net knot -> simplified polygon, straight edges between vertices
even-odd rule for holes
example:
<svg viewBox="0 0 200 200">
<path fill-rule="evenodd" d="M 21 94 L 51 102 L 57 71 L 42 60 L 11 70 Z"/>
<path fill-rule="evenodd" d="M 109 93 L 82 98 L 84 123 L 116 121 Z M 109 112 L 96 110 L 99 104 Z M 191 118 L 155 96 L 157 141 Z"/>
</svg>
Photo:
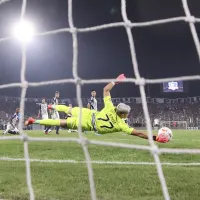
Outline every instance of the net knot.
<svg viewBox="0 0 200 200">
<path fill-rule="evenodd" d="M 82 85 L 82 79 L 81 78 L 77 78 L 75 81 L 75 84 L 78 85 Z"/>
<path fill-rule="evenodd" d="M 23 142 L 27 142 L 28 140 L 28 136 L 24 134 L 25 135 L 22 135 L 21 139 Z"/>
<path fill-rule="evenodd" d="M 83 146 L 85 146 L 89 144 L 89 141 L 86 139 L 81 139 L 80 142 Z"/>
<path fill-rule="evenodd" d="M 27 87 L 28 89 L 28 82 L 27 81 L 23 81 L 22 84 L 22 86 L 21 87 L 26 89 Z"/>
<path fill-rule="evenodd" d="M 160 152 L 158 146 L 154 145 L 151 147 L 151 151 L 153 155 L 157 154 L 157 156 Z"/>
<path fill-rule="evenodd" d="M 135 83 L 136 85 L 140 85 L 144 86 L 145 84 L 145 79 L 143 78 L 139 78 L 138 80 L 137 78 Z"/>
<path fill-rule="evenodd" d="M 130 20 L 126 20 L 125 25 L 125 27 L 130 28 L 132 28 L 132 22 Z"/>
<path fill-rule="evenodd" d="M 77 33 L 77 28 L 73 27 L 71 29 L 70 27 L 70 31 L 73 35 L 73 33 Z"/>
<path fill-rule="evenodd" d="M 191 23 L 195 23 L 196 22 L 196 18 L 193 16 L 189 16 L 184 20 L 187 22 Z"/>
</svg>

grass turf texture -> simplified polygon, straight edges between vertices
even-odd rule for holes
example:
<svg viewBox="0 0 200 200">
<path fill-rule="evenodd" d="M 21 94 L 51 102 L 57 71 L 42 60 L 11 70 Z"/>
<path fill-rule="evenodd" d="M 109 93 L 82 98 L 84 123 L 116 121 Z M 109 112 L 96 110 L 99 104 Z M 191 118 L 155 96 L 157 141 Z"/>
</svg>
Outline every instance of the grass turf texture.
<svg viewBox="0 0 200 200">
<path fill-rule="evenodd" d="M 141 200 L 159 200 L 163 199 L 162 193 L 159 180 L 155 166 L 151 165 L 130 165 L 108 164 L 93 164 L 94 177 L 96 186 L 97 196 L 98 200 L 113 200 L 117 199 L 124 200 L 130 200 L 134 199 Z M 39 200 L 45 199 L 52 200 L 86 200 L 90 199 L 90 195 L 89 184 L 86 165 L 82 163 L 53 163 L 31 162 L 32 183 L 36 199 Z M 172 200 L 194 200 L 199 199 L 200 177 L 200 166 L 165 166 L 164 164 L 163 168 L 169 191 Z M 24 200 L 29 198 L 26 182 L 25 165 L 24 161 L 0 161 L 0 199 L 9 199 Z M 65 142 L 29 142 L 29 153 L 31 159 L 45 159 L 68 160 L 84 161 L 84 155 L 80 144 Z M 154 162 L 152 155 L 146 151 L 89 145 L 89 151 L 93 161 L 103 161 Z M 176 148 L 200 148 L 200 133 L 197 131 L 173 131 L 174 137 L 170 143 L 164 144 L 159 144 L 159 147 Z M 142 139 L 120 133 L 96 136 L 92 132 L 85 136 L 90 139 L 137 144 L 147 144 L 147 141 Z M 23 143 L 19 141 L 0 141 L 0 157 L 24 158 Z M 162 162 L 188 163 L 195 162 L 200 162 L 200 155 L 178 154 L 164 154 L 159 156 Z M 68 133 L 64 131 L 58 136 L 53 133 L 46 135 L 39 131 L 29 131 L 28 135 L 39 137 L 77 137 L 77 133 Z"/>
</svg>

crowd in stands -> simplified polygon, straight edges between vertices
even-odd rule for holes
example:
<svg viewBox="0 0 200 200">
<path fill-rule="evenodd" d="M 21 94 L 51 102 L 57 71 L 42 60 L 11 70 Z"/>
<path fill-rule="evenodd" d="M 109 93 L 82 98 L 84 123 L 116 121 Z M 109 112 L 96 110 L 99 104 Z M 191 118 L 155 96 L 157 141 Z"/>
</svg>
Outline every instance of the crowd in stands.
<svg viewBox="0 0 200 200">
<path fill-rule="evenodd" d="M 171 104 L 167 103 L 155 103 L 157 104 L 150 103 L 149 102 L 148 107 L 150 117 L 152 124 L 154 119 L 158 119 L 161 121 L 186 121 L 188 125 L 194 126 L 198 126 L 199 123 L 200 125 L 200 103 L 198 102 L 192 103 L 175 103 Z M 142 107 L 142 104 L 132 104 L 131 107 L 132 109 L 130 115 L 131 121 L 133 124 L 136 123 L 142 123 L 144 127 L 145 125 L 145 120 Z"/>
<path fill-rule="evenodd" d="M 200 102 L 189 102 L 185 103 L 148 103 L 148 108 L 150 117 L 152 124 L 154 119 L 158 119 L 161 121 L 185 121 L 189 124 L 187 125 L 197 126 L 200 122 Z M 21 98 L 7 97 L 0 97 L 0 121 L 1 123 L 5 123 L 8 119 L 10 115 L 14 113 L 16 108 L 19 107 L 20 99 Z M 142 107 L 142 104 L 131 103 L 130 105 L 132 109 L 130 114 L 129 117 L 129 122 L 131 125 L 138 124 L 136 123 L 143 125 L 141 126 L 145 126 L 145 120 Z M 41 101 L 38 99 L 26 99 L 25 106 L 25 117 L 26 119 L 29 115 L 30 116 L 36 117 L 38 113 L 38 107 L 37 103 Z M 67 104 L 72 103 L 74 107 L 75 105 L 76 107 L 76 102 L 72 100 L 68 101 L 62 101 L 63 104 Z M 101 102 L 100 104 L 98 104 L 99 109 L 100 109 L 104 106 Z M 87 106 L 86 102 L 83 102 L 85 107 Z"/>
</svg>

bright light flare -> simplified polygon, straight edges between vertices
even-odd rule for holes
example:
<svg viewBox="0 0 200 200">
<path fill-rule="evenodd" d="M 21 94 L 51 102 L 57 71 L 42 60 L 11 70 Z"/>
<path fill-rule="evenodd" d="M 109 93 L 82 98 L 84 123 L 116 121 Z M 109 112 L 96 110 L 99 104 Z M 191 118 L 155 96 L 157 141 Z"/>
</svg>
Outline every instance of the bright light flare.
<svg viewBox="0 0 200 200">
<path fill-rule="evenodd" d="M 35 32 L 35 30 L 33 24 L 27 21 L 22 21 L 14 25 L 13 32 L 15 38 L 19 40 L 19 41 L 23 43 L 27 43 L 31 41 Z"/>
</svg>

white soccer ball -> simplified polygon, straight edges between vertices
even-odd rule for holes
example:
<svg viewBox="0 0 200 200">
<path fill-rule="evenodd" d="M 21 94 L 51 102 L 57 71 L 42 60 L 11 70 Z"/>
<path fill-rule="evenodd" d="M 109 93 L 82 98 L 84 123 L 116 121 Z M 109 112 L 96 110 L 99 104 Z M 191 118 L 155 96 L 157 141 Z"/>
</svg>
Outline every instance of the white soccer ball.
<svg viewBox="0 0 200 200">
<path fill-rule="evenodd" d="M 167 135 L 170 142 L 171 139 L 172 141 L 173 134 L 171 130 L 172 129 L 170 129 L 167 127 L 163 127 L 158 130 L 158 135 L 163 134 Z"/>
</svg>

